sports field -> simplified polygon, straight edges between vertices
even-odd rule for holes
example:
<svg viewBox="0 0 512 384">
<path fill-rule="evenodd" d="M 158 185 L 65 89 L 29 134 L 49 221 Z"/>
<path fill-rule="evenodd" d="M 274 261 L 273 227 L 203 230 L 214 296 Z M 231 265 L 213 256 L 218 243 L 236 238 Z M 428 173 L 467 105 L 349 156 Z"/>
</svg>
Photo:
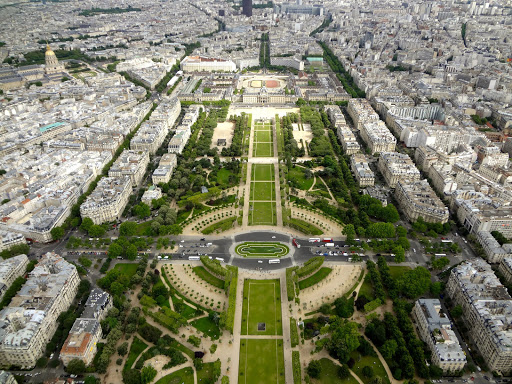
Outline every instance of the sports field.
<svg viewBox="0 0 512 384">
<path fill-rule="evenodd" d="M 276 195 L 274 179 L 274 164 L 253 164 L 251 168 L 251 181 L 249 201 L 250 201 L 249 222 L 250 225 L 277 225 L 276 199 Z"/>
<path fill-rule="evenodd" d="M 242 339 L 240 346 L 239 375 L 238 380 L 238 384 L 285 384 L 284 358 L 282 340 L 274 339 Z"/>
<path fill-rule="evenodd" d="M 254 125 L 253 148 L 253 157 L 273 157 L 273 140 L 272 123 L 269 121 L 262 122 L 257 120 Z"/>
<path fill-rule="evenodd" d="M 282 335 L 281 310 L 280 283 L 278 279 L 272 280 L 252 280 L 246 279 L 244 283 L 241 331 L 241 335 Z"/>
</svg>

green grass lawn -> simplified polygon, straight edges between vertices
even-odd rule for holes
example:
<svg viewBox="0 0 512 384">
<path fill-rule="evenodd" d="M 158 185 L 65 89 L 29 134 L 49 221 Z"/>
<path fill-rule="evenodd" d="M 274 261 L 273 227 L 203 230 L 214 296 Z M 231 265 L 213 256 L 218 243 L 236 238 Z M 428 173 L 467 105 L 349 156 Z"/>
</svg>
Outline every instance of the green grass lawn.
<svg viewBox="0 0 512 384">
<path fill-rule="evenodd" d="M 124 369 L 125 370 L 131 369 L 131 368 L 140 354 L 145 350 L 148 345 L 141 340 L 136 336 L 134 336 L 134 338 L 130 347 L 128 357 L 125 364 Z"/>
<path fill-rule="evenodd" d="M 253 200 L 262 201 L 271 201 L 275 200 L 275 186 L 274 182 L 251 182 L 251 194 L 250 200 L 255 201 Z"/>
<path fill-rule="evenodd" d="M 220 336 L 221 331 L 220 330 L 218 326 L 211 320 L 210 320 L 208 316 L 201 318 L 194 321 L 190 323 L 191 325 L 197 329 L 213 339 L 213 340 L 217 340 Z"/>
<path fill-rule="evenodd" d="M 382 364 L 377 356 L 362 356 L 357 350 L 351 353 L 351 358 L 355 359 L 355 364 L 352 368 L 352 370 L 365 384 L 369 384 L 372 380 L 372 378 L 368 378 L 362 374 L 362 370 L 364 366 L 369 366 L 373 368 L 374 373 L 374 377 L 377 376 L 382 378 L 384 384 L 389 384 L 390 382 L 385 370 Z"/>
<path fill-rule="evenodd" d="M 252 208 L 253 208 L 250 212 L 250 225 L 276 225 L 277 220 L 276 215 L 276 202 L 251 202 Z"/>
<path fill-rule="evenodd" d="M 406 266 L 391 266 L 389 267 L 391 276 L 395 279 L 400 277 L 402 274 L 411 269 L 410 267 Z"/>
<path fill-rule="evenodd" d="M 271 143 L 262 143 L 254 142 L 253 147 L 253 156 L 256 157 L 272 157 L 273 155 L 273 144 Z"/>
<path fill-rule="evenodd" d="M 224 168 L 217 170 L 216 180 L 218 184 L 223 185 L 229 185 L 229 178 L 233 173 L 232 171 Z"/>
<path fill-rule="evenodd" d="M 236 246 L 235 251 L 238 255 L 245 257 L 279 257 L 287 255 L 289 252 L 289 248 L 287 245 L 276 242 L 245 242 Z"/>
<path fill-rule="evenodd" d="M 274 165 L 272 164 L 253 164 L 252 167 L 252 181 L 274 181 Z"/>
<path fill-rule="evenodd" d="M 282 335 L 281 310 L 280 285 L 279 280 L 245 280 L 244 283 L 241 335 Z M 265 323 L 267 328 L 263 331 L 258 331 L 258 323 Z"/>
<path fill-rule="evenodd" d="M 239 371 L 238 384 L 285 384 L 284 358 L 282 340 L 248 339 L 241 339 L 240 350 Z"/>
<path fill-rule="evenodd" d="M 374 298 L 374 293 L 371 281 L 369 278 L 369 274 L 367 278 L 366 275 L 359 291 L 358 295 L 362 295 L 366 296 L 369 300 L 373 300 L 375 297 Z"/>
<path fill-rule="evenodd" d="M 208 379 L 213 378 L 213 362 L 209 362 L 211 363 L 205 363 L 203 364 L 203 368 L 199 371 L 197 371 L 197 383 L 203 383 L 208 382 Z M 209 382 L 213 382 L 213 380 Z"/>
<path fill-rule="evenodd" d="M 299 281 L 299 289 L 304 289 L 314 285 L 318 283 L 322 280 L 329 275 L 332 270 L 332 269 L 327 267 L 323 267 L 314 274 L 305 279 L 301 281 Z"/>
<path fill-rule="evenodd" d="M 358 381 L 352 376 L 346 379 L 342 380 L 338 377 L 337 373 L 338 371 L 339 365 L 337 365 L 332 361 L 326 358 L 322 358 L 320 361 L 322 369 L 321 370 L 320 377 L 317 379 L 313 379 L 311 380 L 313 384 L 358 384 Z"/>
<path fill-rule="evenodd" d="M 163 377 L 154 384 L 194 384 L 194 379 L 193 370 L 190 366 L 179 370 Z"/>
<path fill-rule="evenodd" d="M 292 186 L 301 190 L 309 190 L 313 184 L 314 180 L 313 176 L 312 178 L 306 179 L 305 174 L 305 169 L 298 167 L 293 167 L 288 172 L 288 180 L 292 181 Z"/>
<path fill-rule="evenodd" d="M 272 132 L 268 131 L 255 131 L 254 136 L 254 142 L 272 142 Z"/>
<path fill-rule="evenodd" d="M 213 275 L 209 272 L 203 267 L 201 266 L 197 266 L 199 267 L 194 267 L 193 270 L 200 278 L 204 280 L 208 283 L 218 288 L 223 289 L 224 289 L 224 281 Z"/>
<path fill-rule="evenodd" d="M 130 278 L 134 275 L 135 275 L 138 265 L 139 264 L 133 263 L 135 264 L 127 263 L 119 263 L 115 265 L 114 269 L 119 270 Z"/>
</svg>

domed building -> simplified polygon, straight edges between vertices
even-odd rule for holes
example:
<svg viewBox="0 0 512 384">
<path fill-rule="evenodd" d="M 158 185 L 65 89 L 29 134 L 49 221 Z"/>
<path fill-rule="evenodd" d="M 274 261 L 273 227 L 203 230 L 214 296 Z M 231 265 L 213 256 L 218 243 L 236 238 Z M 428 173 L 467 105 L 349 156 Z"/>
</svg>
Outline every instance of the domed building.
<svg viewBox="0 0 512 384">
<path fill-rule="evenodd" d="M 59 73 L 63 72 L 65 69 L 63 64 L 59 63 L 58 59 L 53 51 L 50 47 L 48 43 L 47 46 L 45 54 L 45 70 L 46 74 L 50 74 Z"/>
</svg>

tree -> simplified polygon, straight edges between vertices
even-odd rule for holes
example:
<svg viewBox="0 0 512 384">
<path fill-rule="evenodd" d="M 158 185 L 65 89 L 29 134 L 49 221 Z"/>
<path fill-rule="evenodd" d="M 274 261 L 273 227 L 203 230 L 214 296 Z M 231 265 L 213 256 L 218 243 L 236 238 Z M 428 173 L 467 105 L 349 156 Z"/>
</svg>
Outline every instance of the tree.
<svg viewBox="0 0 512 384">
<path fill-rule="evenodd" d="M 349 378 L 351 375 L 349 370 L 347 366 L 345 365 L 343 365 L 339 367 L 337 373 L 339 378 L 343 380 Z"/>
<path fill-rule="evenodd" d="M 135 245 L 131 244 L 130 244 L 126 250 L 126 257 L 130 260 L 135 260 L 137 256 L 137 248 Z"/>
<path fill-rule="evenodd" d="M 121 246 L 114 242 L 109 247 L 107 253 L 109 258 L 115 258 L 122 255 L 123 251 L 123 249 Z"/>
<path fill-rule="evenodd" d="M 330 325 L 330 329 L 333 329 L 331 338 L 326 345 L 331 354 L 335 355 L 342 363 L 346 363 L 350 357 L 350 353 L 359 347 L 359 335 L 357 323 L 347 321 L 347 320 L 338 319 Z"/>
<path fill-rule="evenodd" d="M 80 226 L 80 229 L 86 232 L 89 232 L 89 229 L 94 225 L 93 220 L 88 217 L 86 217 L 82 219 L 82 222 Z"/>
<path fill-rule="evenodd" d="M 398 347 L 397 342 L 393 339 L 389 339 L 381 346 L 380 351 L 385 360 L 391 360 L 395 354 Z"/>
<path fill-rule="evenodd" d="M 349 300 L 344 297 L 339 297 L 341 298 L 336 299 L 334 303 L 335 307 L 335 313 L 340 317 L 346 318 L 350 318 L 353 315 L 354 311 L 354 300 L 352 296 Z"/>
<path fill-rule="evenodd" d="M 430 287 L 431 274 L 426 268 L 419 266 L 411 270 L 409 270 L 404 273 L 398 278 L 396 280 L 397 287 L 400 293 L 408 298 L 413 299 L 420 296 L 427 291 Z"/>
<path fill-rule="evenodd" d="M 55 227 L 51 229 L 50 233 L 52 237 L 53 240 L 59 240 L 64 237 L 65 232 L 63 228 L 60 225 L 59 227 Z"/>
<path fill-rule="evenodd" d="M 101 237 L 105 234 L 105 230 L 102 226 L 98 225 L 94 225 L 90 227 L 88 232 L 91 237 L 97 238 Z"/>
<path fill-rule="evenodd" d="M 400 263 L 405 261 L 405 253 L 404 248 L 400 245 L 396 245 L 398 246 L 393 247 L 393 252 L 395 255 L 395 262 Z"/>
<path fill-rule="evenodd" d="M 71 374 L 79 375 L 83 374 L 86 370 L 86 368 L 85 364 L 82 360 L 78 359 L 72 359 L 68 364 L 66 368 L 66 371 Z"/>
<path fill-rule="evenodd" d="M 430 292 L 435 296 L 439 296 L 443 288 L 443 284 L 440 282 L 435 282 L 431 284 L 430 288 Z"/>
<path fill-rule="evenodd" d="M 125 342 L 124 343 L 120 345 L 117 349 L 118 354 L 121 356 L 125 356 L 128 350 L 128 344 L 129 343 Z"/>
<path fill-rule="evenodd" d="M 458 318 L 462 316 L 463 312 L 461 305 L 457 305 L 452 309 L 451 314 L 454 318 Z"/>
<path fill-rule="evenodd" d="M 441 257 L 436 259 L 436 257 L 434 256 L 432 256 L 431 261 L 432 268 L 437 270 L 441 270 L 448 266 L 450 262 L 448 258 L 446 257 Z"/>
<path fill-rule="evenodd" d="M 311 360 L 307 368 L 307 372 L 310 377 L 314 378 L 318 378 L 320 375 L 322 369 L 321 364 L 319 360 Z"/>
<path fill-rule="evenodd" d="M 151 212 L 150 208 L 147 204 L 143 203 L 141 203 L 139 204 L 134 206 L 132 210 L 133 214 L 137 216 L 138 218 L 143 219 L 148 217 L 151 216 Z"/>
<path fill-rule="evenodd" d="M 362 373 L 365 377 L 370 378 L 372 378 L 374 375 L 374 371 L 372 367 L 370 366 L 364 366 L 362 369 Z"/>
<path fill-rule="evenodd" d="M 145 384 L 149 383 L 156 377 L 157 373 L 156 369 L 150 365 L 149 365 L 142 368 L 141 373 L 141 384 Z"/>
<path fill-rule="evenodd" d="M 137 228 L 137 224 L 135 222 L 127 221 L 125 222 L 123 222 L 120 226 L 120 235 L 127 236 L 133 236 L 136 232 Z"/>
</svg>

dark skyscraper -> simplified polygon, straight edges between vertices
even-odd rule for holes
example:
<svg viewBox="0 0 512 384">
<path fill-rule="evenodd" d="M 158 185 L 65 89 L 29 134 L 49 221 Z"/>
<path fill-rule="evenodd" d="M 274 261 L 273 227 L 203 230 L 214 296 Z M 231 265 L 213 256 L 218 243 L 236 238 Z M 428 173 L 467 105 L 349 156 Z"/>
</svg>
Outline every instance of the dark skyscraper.
<svg viewBox="0 0 512 384">
<path fill-rule="evenodd" d="M 245 16 L 250 17 L 252 16 L 252 0 L 242 0 L 242 8 L 243 8 L 242 12 Z"/>
</svg>

